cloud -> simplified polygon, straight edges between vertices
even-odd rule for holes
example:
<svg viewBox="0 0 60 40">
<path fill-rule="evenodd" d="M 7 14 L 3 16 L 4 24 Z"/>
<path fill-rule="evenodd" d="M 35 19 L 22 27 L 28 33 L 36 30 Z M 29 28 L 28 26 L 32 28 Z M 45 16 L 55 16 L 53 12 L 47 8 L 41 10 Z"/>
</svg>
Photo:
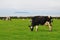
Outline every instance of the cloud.
<svg viewBox="0 0 60 40">
<path fill-rule="evenodd" d="M 10 8 L 23 10 L 27 9 L 28 10 L 60 10 L 60 0 L 0 0 L 0 8 L 5 9 L 3 8 L 7 9 Z"/>
</svg>

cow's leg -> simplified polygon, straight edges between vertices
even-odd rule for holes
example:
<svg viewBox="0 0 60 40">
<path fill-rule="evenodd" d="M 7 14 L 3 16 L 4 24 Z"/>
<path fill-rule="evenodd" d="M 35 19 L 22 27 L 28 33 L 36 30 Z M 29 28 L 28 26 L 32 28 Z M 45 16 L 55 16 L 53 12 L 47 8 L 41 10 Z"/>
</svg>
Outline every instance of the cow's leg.
<svg viewBox="0 0 60 40">
<path fill-rule="evenodd" d="M 52 27 L 50 23 L 48 22 L 47 22 L 49 29 L 49 31 L 52 31 Z"/>
<path fill-rule="evenodd" d="M 52 31 L 52 26 L 49 26 L 49 30 Z"/>
<path fill-rule="evenodd" d="M 38 26 L 36 24 L 36 31 L 38 31 Z"/>
<path fill-rule="evenodd" d="M 50 23 L 49 26 L 49 30 L 52 31 L 52 27 Z"/>
</svg>

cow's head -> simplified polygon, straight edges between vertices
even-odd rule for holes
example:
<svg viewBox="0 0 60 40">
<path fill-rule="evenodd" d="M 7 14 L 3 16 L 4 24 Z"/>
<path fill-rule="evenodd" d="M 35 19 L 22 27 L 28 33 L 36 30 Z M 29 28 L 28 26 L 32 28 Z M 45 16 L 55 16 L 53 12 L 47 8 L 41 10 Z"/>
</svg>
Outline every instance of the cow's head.
<svg viewBox="0 0 60 40">
<path fill-rule="evenodd" d="M 29 26 L 29 27 L 32 32 L 34 27 L 33 26 Z"/>
</svg>

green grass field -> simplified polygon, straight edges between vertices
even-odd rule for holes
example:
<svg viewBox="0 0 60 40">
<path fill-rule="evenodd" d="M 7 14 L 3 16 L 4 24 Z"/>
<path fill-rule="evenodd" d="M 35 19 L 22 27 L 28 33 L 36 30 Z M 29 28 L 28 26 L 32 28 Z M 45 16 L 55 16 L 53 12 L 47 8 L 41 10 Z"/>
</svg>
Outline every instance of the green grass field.
<svg viewBox="0 0 60 40">
<path fill-rule="evenodd" d="M 47 26 L 41 26 L 43 25 L 39 26 L 38 32 L 35 31 L 35 28 L 33 32 L 31 32 L 28 26 L 30 25 L 29 19 L 21 20 L 23 19 L 11 19 L 13 20 L 9 21 L 0 20 L 0 40 L 60 40 L 60 19 L 54 19 L 52 25 L 53 23 L 53 28 L 52 32 L 49 32 L 49 30 Z"/>
</svg>

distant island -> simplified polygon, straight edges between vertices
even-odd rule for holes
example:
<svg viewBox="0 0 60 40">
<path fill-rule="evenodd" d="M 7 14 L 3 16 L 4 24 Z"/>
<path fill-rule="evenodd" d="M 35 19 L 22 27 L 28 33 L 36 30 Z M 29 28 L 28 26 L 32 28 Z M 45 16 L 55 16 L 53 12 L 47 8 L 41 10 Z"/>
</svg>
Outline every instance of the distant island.
<svg viewBox="0 0 60 40">
<path fill-rule="evenodd" d="M 15 12 L 18 13 L 30 13 L 28 12 Z"/>
</svg>

